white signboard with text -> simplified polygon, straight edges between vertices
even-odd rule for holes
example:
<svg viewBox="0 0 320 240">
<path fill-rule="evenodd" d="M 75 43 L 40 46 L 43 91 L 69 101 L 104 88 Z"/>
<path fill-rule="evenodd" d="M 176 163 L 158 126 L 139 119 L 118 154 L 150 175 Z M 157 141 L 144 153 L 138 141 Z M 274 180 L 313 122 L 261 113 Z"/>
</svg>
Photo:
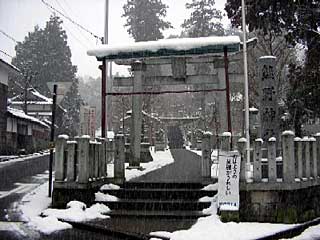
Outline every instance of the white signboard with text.
<svg viewBox="0 0 320 240">
<path fill-rule="evenodd" d="M 224 152 L 219 155 L 219 165 L 218 188 L 218 205 L 220 210 L 231 211 L 239 211 L 239 187 L 240 169 L 240 165 L 241 157 L 237 151 L 233 151 L 231 152 Z"/>
</svg>

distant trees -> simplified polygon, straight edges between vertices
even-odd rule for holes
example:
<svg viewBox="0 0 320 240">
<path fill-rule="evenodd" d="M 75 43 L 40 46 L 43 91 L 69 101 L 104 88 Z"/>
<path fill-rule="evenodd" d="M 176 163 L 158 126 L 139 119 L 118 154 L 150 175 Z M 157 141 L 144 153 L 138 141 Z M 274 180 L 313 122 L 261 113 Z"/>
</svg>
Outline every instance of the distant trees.
<svg viewBox="0 0 320 240">
<path fill-rule="evenodd" d="M 128 28 L 128 33 L 134 38 L 136 42 L 143 41 L 148 41 L 162 39 L 163 37 L 162 31 L 172 27 L 170 22 L 164 20 L 165 16 L 166 17 L 168 5 L 163 4 L 161 0 L 128 0 L 126 4 L 123 6 L 124 12 L 122 16 L 126 18 L 126 24 L 124 26 Z"/>
<path fill-rule="evenodd" d="M 189 18 L 184 20 L 184 23 L 181 25 L 182 27 L 189 37 L 199 37 L 216 36 L 220 36 L 224 35 L 224 30 L 223 26 L 221 22 L 222 16 L 222 11 L 215 9 L 215 0 L 192 0 L 192 3 L 186 3 L 186 9 L 192 10 L 191 14 Z"/>
<path fill-rule="evenodd" d="M 42 30 L 37 25 L 32 33 L 31 31 L 25 38 L 23 42 L 19 42 L 16 46 L 16 56 L 11 62 L 20 69 L 21 69 L 25 76 L 25 78 L 17 77 L 12 77 L 9 87 L 11 95 L 18 94 L 23 90 L 20 88 L 25 86 L 25 81 L 28 80 L 30 85 L 34 87 L 44 95 L 51 96 L 51 94 L 47 86 L 47 82 L 72 82 L 72 87 L 60 105 L 66 109 L 65 120 L 61 123 L 59 123 L 62 131 L 71 135 L 75 135 L 77 133 L 79 122 L 79 109 L 82 101 L 78 92 L 78 80 L 75 75 L 77 70 L 76 66 L 72 65 L 71 58 L 71 51 L 67 43 L 67 36 L 61 25 L 63 20 L 53 14 Z"/>
</svg>

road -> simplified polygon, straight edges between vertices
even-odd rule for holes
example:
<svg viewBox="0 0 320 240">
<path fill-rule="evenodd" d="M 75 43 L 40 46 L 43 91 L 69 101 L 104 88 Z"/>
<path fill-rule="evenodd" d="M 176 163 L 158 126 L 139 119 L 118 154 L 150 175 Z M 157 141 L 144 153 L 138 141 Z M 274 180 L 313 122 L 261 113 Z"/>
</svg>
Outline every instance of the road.
<svg viewBox="0 0 320 240">
<path fill-rule="evenodd" d="M 15 203 L 19 201 L 23 196 L 48 180 L 48 169 L 49 155 L 45 154 L 43 155 L 33 156 L 21 159 L 11 160 L 7 162 L 1 162 L 0 165 L 0 240 L 5 239 L 31 239 L 26 236 L 21 238 L 21 234 L 19 234 L 22 224 L 18 221 L 21 221 L 19 212 L 16 208 Z"/>
</svg>

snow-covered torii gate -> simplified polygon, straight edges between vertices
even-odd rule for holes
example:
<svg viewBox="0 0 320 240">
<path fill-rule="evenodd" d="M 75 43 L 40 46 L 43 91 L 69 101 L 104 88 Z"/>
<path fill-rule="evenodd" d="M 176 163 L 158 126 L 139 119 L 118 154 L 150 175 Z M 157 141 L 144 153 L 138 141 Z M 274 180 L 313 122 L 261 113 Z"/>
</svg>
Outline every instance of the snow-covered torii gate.
<svg viewBox="0 0 320 240">
<path fill-rule="evenodd" d="M 219 103 L 219 119 L 221 132 L 226 131 L 231 132 L 230 99 L 229 81 L 236 83 L 243 83 L 243 73 L 239 56 L 240 46 L 240 40 L 238 36 L 228 36 L 226 37 L 211 37 L 199 38 L 171 39 L 155 41 L 133 43 L 128 45 L 103 45 L 95 49 L 88 51 L 88 55 L 96 57 L 98 61 L 116 61 L 117 64 L 124 65 L 130 65 L 133 73 L 133 77 L 125 78 L 116 78 L 114 82 L 114 86 L 123 87 L 133 87 L 132 92 L 124 94 L 132 95 L 132 109 L 131 144 L 130 148 L 131 150 L 130 167 L 140 167 L 141 132 L 142 118 L 141 114 L 142 106 L 142 94 L 160 94 L 165 92 L 143 92 L 143 86 L 180 85 L 195 85 L 195 92 L 216 92 Z M 121 95 L 125 93 L 108 93 L 108 95 Z"/>
</svg>

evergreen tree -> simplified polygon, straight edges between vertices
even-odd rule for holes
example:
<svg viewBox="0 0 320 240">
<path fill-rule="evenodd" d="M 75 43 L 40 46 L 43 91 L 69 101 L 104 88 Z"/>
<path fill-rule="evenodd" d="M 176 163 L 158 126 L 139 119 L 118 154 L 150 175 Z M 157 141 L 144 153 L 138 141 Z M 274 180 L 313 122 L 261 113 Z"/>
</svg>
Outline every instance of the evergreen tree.
<svg viewBox="0 0 320 240">
<path fill-rule="evenodd" d="M 77 70 L 76 66 L 72 65 L 71 58 L 71 51 L 67 43 L 67 37 L 66 33 L 62 28 L 62 20 L 53 14 L 43 30 L 36 26 L 34 31 L 29 33 L 25 38 L 23 42 L 19 42 L 16 46 L 16 57 L 11 62 L 24 72 L 24 78 L 18 77 L 12 77 L 9 88 L 11 91 L 11 95 L 20 93 L 26 85 L 26 80 L 29 81 L 29 85 L 36 88 L 41 93 L 50 97 L 51 95 L 50 91 L 47 86 L 47 82 L 73 82 L 73 86 L 65 99 L 61 103 L 65 108 L 66 112 L 65 117 L 69 122 L 62 130 L 66 131 L 71 129 L 70 124 L 72 121 L 75 125 L 79 123 L 79 108 L 81 103 L 78 92 L 78 81 L 75 75 Z M 71 134 L 75 132 L 73 130 L 65 133 Z M 77 125 L 73 127 L 77 130 Z"/>
<path fill-rule="evenodd" d="M 310 116 L 311 111 L 314 117 L 320 117 L 320 103 L 319 99 L 320 93 L 320 78 L 319 80 L 320 70 L 319 65 L 320 57 L 319 53 L 320 47 L 320 36 L 318 30 L 320 26 L 320 1 L 316 1 L 302 0 L 303 1 L 289 0 L 278 1 L 276 0 L 263 0 L 261 1 L 247 1 L 246 15 L 247 23 L 250 31 L 257 30 L 262 31 L 264 35 L 281 35 L 285 36 L 287 42 L 293 45 L 300 43 L 306 47 L 306 59 L 303 66 L 296 66 L 292 65 L 289 76 L 290 88 L 287 98 L 287 106 L 291 114 L 293 124 L 297 133 L 301 133 L 301 125 L 306 119 L 306 115 Z M 231 21 L 234 26 L 241 26 L 241 2 L 236 0 L 228 0 L 225 8 Z M 298 80 L 298 87 L 295 85 Z M 301 111 L 302 107 L 306 111 Z"/>
<path fill-rule="evenodd" d="M 166 17 L 168 5 L 163 4 L 161 0 L 128 0 L 124 7 L 123 6 L 124 12 L 122 16 L 126 18 L 126 24 L 123 26 L 128 27 L 128 33 L 134 38 L 136 42 L 143 41 L 149 41 L 156 40 L 164 38 L 163 37 L 162 31 L 172 27 L 168 21 L 164 21 L 163 18 Z"/>
<path fill-rule="evenodd" d="M 221 22 L 222 16 L 222 12 L 214 7 L 215 5 L 215 0 L 192 0 L 192 3 L 186 3 L 186 9 L 192 9 L 192 12 L 190 18 L 185 20 L 183 24 L 181 25 L 185 30 L 188 33 L 189 37 L 205 37 L 214 35 L 216 36 L 220 36 L 224 34 L 223 26 Z"/>
<path fill-rule="evenodd" d="M 65 115 L 61 124 L 60 134 L 61 132 L 61 134 L 66 133 L 67 133 L 72 136 L 77 136 L 80 125 L 80 106 L 83 105 L 83 101 L 79 93 L 79 82 L 77 78 L 75 78 L 69 90 L 63 99 L 61 104 L 63 108 L 67 111 Z"/>
</svg>

